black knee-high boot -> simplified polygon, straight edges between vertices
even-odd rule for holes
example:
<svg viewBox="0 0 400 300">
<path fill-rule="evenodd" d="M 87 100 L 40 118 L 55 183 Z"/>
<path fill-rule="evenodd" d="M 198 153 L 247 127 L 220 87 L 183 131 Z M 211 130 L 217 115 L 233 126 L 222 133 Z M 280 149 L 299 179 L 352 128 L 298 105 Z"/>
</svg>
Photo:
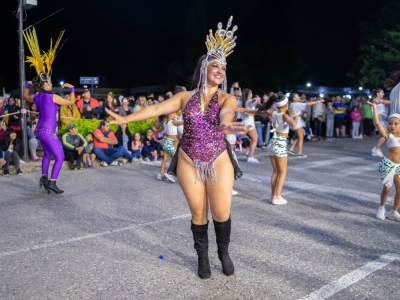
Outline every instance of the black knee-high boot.
<svg viewBox="0 0 400 300">
<path fill-rule="evenodd" d="M 215 230 L 217 246 L 218 246 L 218 256 L 222 264 L 223 273 L 228 276 L 234 274 L 234 266 L 232 261 L 230 258 L 228 250 L 230 241 L 231 227 L 231 217 L 227 221 L 223 222 L 218 222 L 213 220 Z"/>
<path fill-rule="evenodd" d="M 199 225 L 191 224 L 191 229 L 193 234 L 194 246 L 198 256 L 198 273 L 199 277 L 203 279 L 210 278 L 211 274 L 210 266 L 209 262 L 208 253 L 208 243 L 209 245 L 208 236 L 208 222 L 204 225 Z"/>
</svg>

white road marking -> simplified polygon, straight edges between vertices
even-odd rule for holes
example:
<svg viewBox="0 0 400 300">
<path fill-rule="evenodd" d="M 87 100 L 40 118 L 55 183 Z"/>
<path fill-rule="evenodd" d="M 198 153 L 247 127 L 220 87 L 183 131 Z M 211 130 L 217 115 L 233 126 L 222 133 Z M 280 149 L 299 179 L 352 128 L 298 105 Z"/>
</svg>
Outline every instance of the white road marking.
<svg viewBox="0 0 400 300">
<path fill-rule="evenodd" d="M 348 156 L 344 157 L 340 157 L 340 158 L 321 160 L 312 162 L 306 162 L 299 165 L 291 166 L 289 167 L 292 169 L 304 169 L 315 168 L 324 167 L 328 165 L 337 165 L 342 164 L 348 162 L 354 162 L 365 161 L 365 158 L 361 157 L 355 157 Z"/>
<path fill-rule="evenodd" d="M 307 296 L 300 299 L 301 300 L 321 300 L 326 299 L 330 297 L 362 279 L 371 274 L 381 269 L 396 260 L 400 260 L 400 254 L 392 253 L 388 253 L 383 255 L 377 259 L 354 271 L 324 286 L 320 289 L 311 293 Z"/>
<path fill-rule="evenodd" d="M 190 214 L 175 216 L 170 218 L 154 221 L 118 228 L 111 230 L 82 236 L 59 241 L 46 243 L 37 245 L 27 248 L 6 252 L 0 253 L 0 257 L 3 257 L 30 251 L 33 250 L 37 250 L 51 247 L 55 246 L 69 243 L 93 238 L 120 232 L 132 230 L 139 227 L 143 227 L 168 221 L 187 218 L 192 216 Z"/>
<path fill-rule="evenodd" d="M 306 191 L 311 190 L 316 191 L 320 193 L 334 196 L 338 197 L 342 197 L 344 196 L 360 200 L 365 201 L 373 202 L 378 204 L 380 196 L 380 191 L 377 191 L 377 193 L 373 193 L 365 192 L 358 190 L 347 189 L 334 186 L 327 184 L 315 184 L 306 182 L 298 181 L 285 181 L 284 188 L 284 194 L 285 192 L 285 188 L 289 188 L 297 190 Z M 260 183 L 270 186 L 270 178 L 266 176 L 255 175 L 246 173 L 240 178 L 242 179 Z M 387 205 L 393 203 L 393 199 L 389 198 L 387 201 Z"/>
</svg>

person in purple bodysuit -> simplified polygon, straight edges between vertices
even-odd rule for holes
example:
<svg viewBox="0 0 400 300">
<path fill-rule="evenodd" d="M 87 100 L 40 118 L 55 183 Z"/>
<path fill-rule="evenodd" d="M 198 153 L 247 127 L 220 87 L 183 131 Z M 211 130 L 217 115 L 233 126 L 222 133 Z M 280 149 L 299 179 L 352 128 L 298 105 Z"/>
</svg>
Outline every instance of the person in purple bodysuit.
<svg viewBox="0 0 400 300">
<path fill-rule="evenodd" d="M 192 216 L 191 225 L 195 248 L 198 255 L 198 274 L 200 278 L 209 278 L 211 273 L 208 255 L 208 207 L 210 207 L 213 220 L 218 248 L 218 256 L 222 264 L 223 273 L 229 276 L 234 273 L 234 266 L 230 258 L 228 250 L 230 240 L 231 226 L 230 212 L 233 183 L 239 172 L 234 160 L 231 156 L 230 144 L 224 139 L 224 134 L 244 134 L 245 129 L 241 122 L 232 122 L 237 106 L 237 99 L 226 92 L 226 58 L 231 52 L 235 44 L 234 32 L 238 29 L 236 25 L 229 31 L 232 19 L 230 19 L 226 30 L 222 29 L 222 24 L 218 23 L 218 30 L 214 36 L 211 31 L 207 38 L 207 54 L 200 58 L 192 79 L 192 91 L 181 92 L 166 101 L 159 104 L 146 107 L 139 111 L 126 117 L 122 117 L 109 111 L 109 115 L 116 119 L 110 123 L 119 124 L 137 121 L 163 115 L 167 115 L 182 109 L 184 128 L 181 140 L 168 172 L 170 174 L 176 174 L 180 185 L 188 202 Z M 218 88 L 222 84 L 222 91 Z"/>
<path fill-rule="evenodd" d="M 27 82 L 24 92 L 24 99 L 28 102 L 36 104 L 40 117 L 40 118 L 35 131 L 36 137 L 40 140 L 44 153 L 42 164 L 42 176 L 39 182 L 40 187 L 44 186 L 44 187 L 48 192 L 52 191 L 58 194 L 65 192 L 59 189 L 56 184 L 64 159 L 64 155 L 61 143 L 56 134 L 57 121 L 56 117 L 58 110 L 58 105 L 73 105 L 75 101 L 74 87 L 70 84 L 66 83 L 62 87 L 70 88 L 71 95 L 68 101 L 57 95 L 51 93 L 52 85 L 50 77 L 43 73 L 42 73 L 33 78 L 32 82 Z M 48 179 L 48 171 L 52 155 L 56 159 L 52 169 L 51 179 Z M 32 84 L 37 94 L 33 95 L 29 95 L 29 89 Z"/>
</svg>

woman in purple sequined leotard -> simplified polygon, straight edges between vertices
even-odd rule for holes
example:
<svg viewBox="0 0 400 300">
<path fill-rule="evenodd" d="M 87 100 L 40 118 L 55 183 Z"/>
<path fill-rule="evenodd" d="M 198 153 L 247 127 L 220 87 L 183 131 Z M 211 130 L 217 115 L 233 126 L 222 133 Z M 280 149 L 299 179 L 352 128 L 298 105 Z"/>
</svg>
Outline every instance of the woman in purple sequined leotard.
<svg viewBox="0 0 400 300">
<path fill-rule="evenodd" d="M 230 240 L 231 226 L 230 210 L 234 177 L 234 168 L 229 155 L 230 147 L 224 140 L 224 134 L 239 133 L 243 134 L 245 129 L 241 123 L 233 123 L 233 119 L 237 106 L 236 98 L 226 93 L 226 62 L 225 57 L 231 53 L 235 39 L 232 33 L 237 29 L 236 25 L 230 32 L 231 18 L 225 31 L 219 23 L 215 38 L 210 34 L 207 38 L 207 55 L 201 56 L 192 79 L 192 85 L 193 91 L 178 93 L 168 100 L 159 104 L 147 107 L 136 113 L 123 118 L 111 112 L 107 112 L 116 120 L 111 123 L 120 124 L 137 121 L 175 112 L 182 108 L 184 127 L 182 138 L 176 154 L 177 158 L 176 175 L 188 202 L 192 216 L 191 229 L 193 234 L 194 246 L 198 255 L 198 274 L 200 278 L 209 278 L 211 274 L 208 256 L 208 207 L 210 207 L 213 220 L 218 248 L 218 256 L 222 263 L 223 272 L 227 275 L 233 275 L 234 267 L 229 255 L 228 249 Z M 218 88 L 222 85 L 223 91 Z"/>
<path fill-rule="evenodd" d="M 74 87 L 69 84 L 64 84 L 63 87 L 67 87 L 71 89 L 71 96 L 69 100 L 64 99 L 57 95 L 51 94 L 52 85 L 49 77 L 42 73 L 32 80 L 33 86 L 37 94 L 32 96 L 29 95 L 29 89 L 31 82 L 27 82 L 24 94 L 24 99 L 29 102 L 36 104 L 40 116 L 35 133 L 38 139 L 40 140 L 44 153 L 42 164 L 42 177 L 39 183 L 41 188 L 42 184 L 46 190 L 59 194 L 64 192 L 58 188 L 56 184 L 64 159 L 64 155 L 60 141 L 56 135 L 57 122 L 56 117 L 58 110 L 58 105 L 71 105 L 75 102 Z M 50 180 L 48 178 L 48 171 L 52 155 L 55 159 Z"/>
</svg>

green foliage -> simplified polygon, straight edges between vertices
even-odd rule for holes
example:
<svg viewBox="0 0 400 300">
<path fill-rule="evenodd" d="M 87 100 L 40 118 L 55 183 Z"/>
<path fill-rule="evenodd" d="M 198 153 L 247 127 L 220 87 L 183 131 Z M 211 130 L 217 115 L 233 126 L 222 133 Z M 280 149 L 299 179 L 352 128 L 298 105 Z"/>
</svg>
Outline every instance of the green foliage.
<svg viewBox="0 0 400 300">
<path fill-rule="evenodd" d="M 397 1 L 393 1 L 382 8 L 381 12 L 377 12 L 370 19 L 365 21 L 360 24 L 362 35 L 361 44 L 359 48 L 359 55 L 355 64 L 352 69 L 347 75 L 353 79 L 353 85 L 374 88 L 382 86 L 384 81 L 393 73 L 400 69 L 400 25 L 398 19 L 400 12 L 400 5 Z"/>
<path fill-rule="evenodd" d="M 78 128 L 78 132 L 83 136 L 85 136 L 88 132 L 92 132 L 93 133 L 100 125 L 101 120 L 94 119 L 90 120 L 86 119 L 81 119 L 74 121 L 74 123 Z M 154 124 L 152 123 L 147 122 L 143 121 L 138 121 L 140 122 L 136 122 L 128 123 L 128 129 L 133 136 L 136 132 L 141 132 L 141 135 L 145 135 L 147 130 L 147 129 L 152 128 Z M 116 132 L 119 126 L 112 124 L 114 125 L 110 125 L 110 130 L 114 132 Z M 66 128 L 62 128 L 57 132 L 58 136 L 60 136 L 66 132 Z"/>
</svg>

